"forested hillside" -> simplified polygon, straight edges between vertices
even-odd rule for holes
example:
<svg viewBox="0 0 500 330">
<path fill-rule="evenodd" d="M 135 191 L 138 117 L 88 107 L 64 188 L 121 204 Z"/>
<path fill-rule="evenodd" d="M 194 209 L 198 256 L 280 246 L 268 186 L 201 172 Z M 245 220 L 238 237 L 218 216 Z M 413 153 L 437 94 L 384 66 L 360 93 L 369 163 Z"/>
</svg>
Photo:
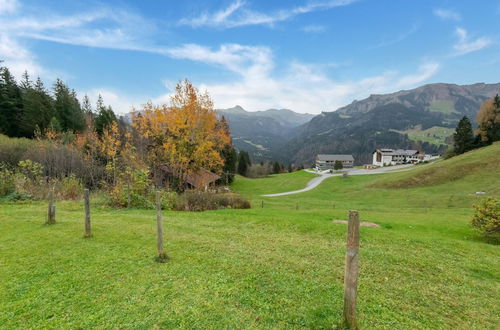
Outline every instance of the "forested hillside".
<svg viewBox="0 0 500 330">
<path fill-rule="evenodd" d="M 462 86 L 451 84 L 430 84 L 411 90 L 384 95 L 373 95 L 361 101 L 356 101 L 334 112 L 323 113 L 300 127 L 296 136 L 292 137 L 283 150 L 291 161 L 297 164 L 312 162 L 317 153 L 349 153 L 354 155 L 357 164 L 370 162 L 373 149 L 381 147 L 400 148 L 414 148 L 430 153 L 443 152 L 447 147 L 447 140 L 460 118 L 466 115 L 473 121 L 482 103 L 500 92 L 500 84 L 478 84 Z"/>
</svg>

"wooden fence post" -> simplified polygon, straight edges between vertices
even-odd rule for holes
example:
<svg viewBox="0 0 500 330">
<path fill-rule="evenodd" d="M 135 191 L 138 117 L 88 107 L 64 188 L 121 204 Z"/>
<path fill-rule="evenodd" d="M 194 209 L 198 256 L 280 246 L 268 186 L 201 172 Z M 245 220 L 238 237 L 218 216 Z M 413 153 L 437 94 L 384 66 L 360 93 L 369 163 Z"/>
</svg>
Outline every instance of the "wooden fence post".
<svg viewBox="0 0 500 330">
<path fill-rule="evenodd" d="M 162 220 L 161 199 L 160 192 L 156 190 L 156 201 L 157 223 L 157 249 L 158 255 L 156 259 L 159 262 L 165 262 L 168 258 L 167 254 L 164 252 L 163 239 L 163 225 Z"/>
<path fill-rule="evenodd" d="M 55 224 L 55 217 L 56 211 L 55 213 L 54 196 L 54 188 L 53 188 L 49 190 L 48 199 L 48 206 L 47 219 L 46 224 L 51 225 L 51 224 Z"/>
<path fill-rule="evenodd" d="M 88 238 L 92 237 L 91 228 L 90 209 L 90 196 L 89 189 L 84 189 L 84 198 L 85 218 L 85 233 L 83 237 Z"/>
<path fill-rule="evenodd" d="M 127 208 L 130 208 L 131 206 L 131 193 L 130 182 L 130 178 L 127 183 Z"/>
<path fill-rule="evenodd" d="M 349 211 L 348 231 L 347 238 L 347 247 L 345 263 L 344 292 L 344 308 L 343 310 L 344 322 L 347 327 L 351 329 L 358 329 L 356 318 L 356 304 L 357 288 L 358 272 L 359 250 L 359 225 L 360 227 L 359 214 L 357 211 Z"/>
</svg>

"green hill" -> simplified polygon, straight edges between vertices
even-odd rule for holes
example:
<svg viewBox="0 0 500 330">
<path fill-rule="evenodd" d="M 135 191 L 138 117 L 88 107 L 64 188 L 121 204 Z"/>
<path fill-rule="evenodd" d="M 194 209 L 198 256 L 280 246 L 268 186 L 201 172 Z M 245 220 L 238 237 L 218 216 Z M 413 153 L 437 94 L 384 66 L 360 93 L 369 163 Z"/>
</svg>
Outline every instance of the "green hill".
<svg viewBox="0 0 500 330">
<path fill-rule="evenodd" d="M 427 165 L 423 165 L 411 171 L 399 173 L 383 179 L 374 183 L 375 186 L 389 188 L 404 188 L 419 187 L 439 185 L 456 182 L 457 185 L 466 185 L 470 187 L 474 187 L 478 190 L 485 191 L 500 192 L 500 188 L 498 185 L 498 178 L 500 171 L 500 141 L 490 146 L 474 150 L 458 156 L 445 160 L 441 160 Z"/>
<path fill-rule="evenodd" d="M 498 157 L 499 143 L 452 159 L 422 166 L 407 172 L 328 178 L 318 187 L 305 193 L 266 199 L 262 194 L 301 188 L 315 175 L 303 172 L 276 175 L 260 179 L 237 178 L 232 187 L 251 200 L 253 208 L 245 210 L 224 209 L 204 212 L 164 212 L 166 251 L 171 260 L 162 264 L 154 262 L 156 247 L 155 211 L 149 210 L 108 209 L 96 195 L 92 202 L 93 238 L 83 239 L 83 202 L 57 202 L 57 225 L 43 226 L 46 202 L 0 203 L 0 323 L 5 328 L 296 328 L 335 328 L 342 318 L 346 225 L 333 223 L 331 219 L 346 219 L 349 209 L 359 210 L 362 220 L 378 223 L 380 228 L 361 227 L 361 235 L 358 316 L 361 329 L 498 329 L 500 324 L 498 311 L 500 255 L 499 247 L 483 241 L 469 225 L 472 213 L 471 205 L 485 197 L 474 192 L 483 189 L 490 195 L 499 196 Z"/>
</svg>

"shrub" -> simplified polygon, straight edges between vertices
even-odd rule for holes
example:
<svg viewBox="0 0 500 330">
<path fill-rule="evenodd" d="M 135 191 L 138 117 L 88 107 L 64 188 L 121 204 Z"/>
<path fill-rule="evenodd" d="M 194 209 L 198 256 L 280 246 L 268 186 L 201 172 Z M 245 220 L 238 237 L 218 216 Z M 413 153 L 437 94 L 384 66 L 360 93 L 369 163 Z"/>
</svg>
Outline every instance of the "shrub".
<svg viewBox="0 0 500 330">
<path fill-rule="evenodd" d="M 7 168 L 4 164 L 0 164 L 0 197 L 6 196 L 15 192 L 15 190 L 14 173 L 8 169 Z"/>
<path fill-rule="evenodd" d="M 475 210 L 474 216 L 471 221 L 471 225 L 481 232 L 483 236 L 495 239 L 497 240 L 500 239 L 500 199 L 490 197 L 477 204 L 473 206 Z"/>
<path fill-rule="evenodd" d="M 151 209 L 155 207 L 155 195 L 151 188 L 152 181 L 150 177 L 149 170 L 145 169 L 132 170 L 128 169 L 119 175 L 115 186 L 109 188 L 110 196 L 110 205 L 114 207 L 127 207 L 129 195 L 130 192 L 130 207 Z"/>
<path fill-rule="evenodd" d="M 178 197 L 177 193 L 176 193 L 172 191 L 163 191 L 161 195 L 161 205 L 163 210 L 171 210 L 175 207 L 177 198 Z"/>
<path fill-rule="evenodd" d="M 57 194 L 59 198 L 64 200 L 69 199 L 76 200 L 80 198 L 83 190 L 83 186 L 80 180 L 73 174 L 72 174 L 64 178 L 63 178 L 57 186 Z"/>
<path fill-rule="evenodd" d="M 214 210 L 224 208 L 245 209 L 250 208 L 250 203 L 237 194 L 231 193 L 225 193 L 221 194 L 206 192 L 188 191 L 180 195 L 179 195 L 175 203 L 174 209 L 180 211 L 197 211 Z"/>
</svg>

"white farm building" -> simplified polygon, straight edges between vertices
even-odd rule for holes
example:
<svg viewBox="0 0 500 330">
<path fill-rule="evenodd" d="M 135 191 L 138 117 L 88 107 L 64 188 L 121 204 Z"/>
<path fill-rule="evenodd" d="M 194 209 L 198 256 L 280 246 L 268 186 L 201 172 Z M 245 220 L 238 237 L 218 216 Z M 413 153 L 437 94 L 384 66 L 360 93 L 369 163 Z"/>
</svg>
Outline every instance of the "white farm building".
<svg viewBox="0 0 500 330">
<path fill-rule="evenodd" d="M 343 155 L 323 154 L 318 154 L 316 158 L 316 160 L 315 164 L 318 169 L 321 170 L 333 169 L 336 161 L 340 161 L 342 164 L 343 168 L 352 168 L 354 163 L 354 159 L 352 155 Z"/>
<path fill-rule="evenodd" d="M 378 149 L 373 152 L 373 160 L 372 164 L 376 166 L 383 166 L 404 164 L 411 163 L 417 163 L 424 160 L 425 154 L 420 152 L 417 150 L 412 150 L 396 149 L 398 150 L 390 149 Z"/>
</svg>

